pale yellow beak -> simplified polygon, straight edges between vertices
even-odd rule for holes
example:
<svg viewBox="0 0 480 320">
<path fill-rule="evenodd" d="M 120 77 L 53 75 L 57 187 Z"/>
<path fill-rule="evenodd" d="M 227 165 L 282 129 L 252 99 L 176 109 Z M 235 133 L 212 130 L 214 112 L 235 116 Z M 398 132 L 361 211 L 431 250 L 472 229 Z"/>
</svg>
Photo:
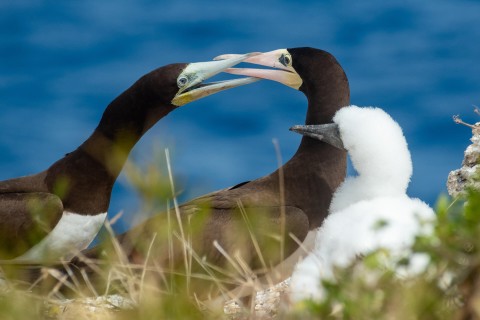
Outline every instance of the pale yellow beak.
<svg viewBox="0 0 480 320">
<path fill-rule="evenodd" d="M 219 61 L 214 61 L 191 63 L 187 66 L 177 78 L 177 84 L 179 88 L 178 92 L 172 100 L 172 105 L 181 106 L 191 102 L 216 93 L 225 90 L 252 83 L 261 80 L 258 78 L 250 77 L 207 83 L 202 83 L 206 80 L 220 73 L 225 71 L 229 68 L 242 62 L 246 59 L 254 55 L 255 54 L 246 54 L 244 55 L 240 55 Z"/>
</svg>

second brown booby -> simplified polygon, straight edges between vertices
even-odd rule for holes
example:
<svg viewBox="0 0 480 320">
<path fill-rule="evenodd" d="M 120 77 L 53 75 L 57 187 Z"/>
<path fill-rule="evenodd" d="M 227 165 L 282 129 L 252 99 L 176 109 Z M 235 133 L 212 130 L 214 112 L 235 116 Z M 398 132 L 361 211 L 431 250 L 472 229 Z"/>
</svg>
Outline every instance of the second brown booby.
<svg viewBox="0 0 480 320">
<path fill-rule="evenodd" d="M 310 231 L 318 228 L 326 217 L 333 193 L 344 179 L 346 172 L 346 153 L 326 143 L 307 137 L 303 137 L 297 152 L 283 167 L 266 176 L 206 195 L 188 202 L 171 211 L 154 216 L 116 239 L 124 252 L 129 262 L 138 265 L 148 265 L 165 270 L 179 262 L 180 269 L 194 277 L 200 271 L 220 275 L 214 286 L 232 274 L 248 273 L 247 269 L 258 275 L 269 271 L 298 249 L 298 241 L 304 241 Z M 233 69 L 228 72 L 277 81 L 303 92 L 309 100 L 305 124 L 330 123 L 336 111 L 349 104 L 349 85 L 344 70 L 332 55 L 325 51 L 311 48 L 294 48 L 277 50 L 249 57 L 245 62 L 268 66 L 276 69 Z M 72 261 L 70 267 L 74 269 L 89 268 L 90 263 L 105 259 L 105 252 L 115 250 L 99 246 L 87 251 Z M 197 294 L 201 291 L 208 292 L 208 287 L 200 285 L 192 288 Z M 173 224 L 173 239 L 165 236 Z M 219 59 L 232 59 L 240 56 L 220 56 Z M 182 223 L 175 226 L 175 214 Z M 197 262 L 200 266 L 195 268 Z"/>
<path fill-rule="evenodd" d="M 125 162 L 130 151 L 143 134 L 159 120 L 178 107 L 190 102 L 223 90 L 250 83 L 258 79 L 246 78 L 203 84 L 205 80 L 239 63 L 248 56 L 218 62 L 214 61 L 186 64 L 182 63 L 166 65 L 143 76 L 128 89 L 111 102 L 104 112 L 99 124 L 91 136 L 75 150 L 53 164 L 46 170 L 37 174 L 0 182 L 0 260 L 15 258 L 16 261 L 41 262 L 64 259 L 70 260 L 77 252 L 86 248 L 94 238 L 103 224 L 106 217 L 113 185 Z"/>
</svg>

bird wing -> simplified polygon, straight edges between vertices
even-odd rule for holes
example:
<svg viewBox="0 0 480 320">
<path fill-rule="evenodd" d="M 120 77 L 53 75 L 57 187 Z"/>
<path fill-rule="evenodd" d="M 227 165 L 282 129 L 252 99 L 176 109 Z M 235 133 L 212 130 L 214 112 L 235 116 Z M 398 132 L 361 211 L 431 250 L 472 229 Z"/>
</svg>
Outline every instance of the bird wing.
<svg viewBox="0 0 480 320">
<path fill-rule="evenodd" d="M 192 292 L 202 293 L 201 300 L 218 289 L 216 280 L 212 282 L 209 278 L 213 275 L 228 288 L 239 285 L 242 280 L 251 277 L 263 277 L 282 261 L 291 255 L 298 247 L 297 239 L 301 243 L 309 232 L 309 221 L 303 210 L 293 205 L 278 205 L 278 196 L 263 189 L 263 194 L 242 190 L 241 187 L 219 191 L 195 199 L 180 206 L 154 216 L 125 233 L 120 235 L 113 241 L 105 241 L 100 245 L 84 251 L 71 262 L 71 269 L 85 269 L 88 274 L 95 276 L 98 268 L 92 268 L 91 264 L 105 259 L 115 261 L 127 257 L 129 263 L 137 265 L 151 264 L 153 270 L 169 270 L 174 269 L 174 274 L 180 277 L 184 274 L 192 275 L 188 286 Z M 117 243 L 120 244 L 123 252 L 119 255 Z M 296 239 L 292 238 L 290 234 L 294 235 Z"/>
<path fill-rule="evenodd" d="M 276 265 L 292 254 L 298 247 L 297 239 L 302 242 L 308 233 L 309 227 L 308 219 L 305 213 L 299 208 L 291 206 L 259 206 L 238 204 L 234 207 L 228 208 L 222 207 L 218 208 L 212 207 L 203 210 L 197 207 L 195 212 L 188 217 L 189 235 L 193 239 L 192 246 L 197 253 L 213 264 L 222 267 L 234 263 L 226 255 L 238 259 L 237 263 L 247 265 L 252 271 L 259 270 L 265 270 Z"/>
<path fill-rule="evenodd" d="M 14 193 L 0 193 L 0 259 L 9 259 L 14 258 L 24 253 L 48 234 L 59 221 L 63 213 L 63 204 L 59 197 L 53 194 L 44 192 L 16 192 Z"/>
<path fill-rule="evenodd" d="M 177 210 L 173 209 L 166 213 L 155 216 L 120 237 L 120 241 L 124 248 L 138 247 L 139 242 L 142 251 L 148 250 L 145 246 L 153 236 L 147 236 L 156 234 L 157 248 L 164 248 L 163 252 L 158 252 L 158 256 L 168 256 L 166 245 L 173 238 L 179 242 L 188 243 L 194 253 L 215 265 L 224 266 L 232 261 L 225 254 L 232 255 L 237 254 L 252 270 L 263 269 L 277 264 L 292 253 L 299 247 L 297 241 L 302 242 L 309 231 L 309 223 L 308 218 L 301 208 L 291 205 L 280 206 L 277 201 L 257 201 L 258 194 L 241 191 L 229 188 L 197 198 L 182 205 Z M 263 192 L 262 199 L 270 199 L 279 198 L 274 195 L 267 195 Z M 181 229 L 178 223 L 178 216 L 182 222 Z M 143 251 L 139 256 L 145 256 Z"/>
</svg>

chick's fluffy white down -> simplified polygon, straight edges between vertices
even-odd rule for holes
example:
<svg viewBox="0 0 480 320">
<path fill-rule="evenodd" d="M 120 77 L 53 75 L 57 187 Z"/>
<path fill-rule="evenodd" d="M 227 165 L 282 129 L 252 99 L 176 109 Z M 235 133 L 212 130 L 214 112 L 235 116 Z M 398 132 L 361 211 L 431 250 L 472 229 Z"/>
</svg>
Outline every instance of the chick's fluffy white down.
<svg viewBox="0 0 480 320">
<path fill-rule="evenodd" d="M 356 259 L 377 249 L 388 249 L 390 253 L 389 257 L 392 264 L 402 257 L 409 257 L 411 264 L 403 270 L 395 270 L 400 274 L 406 275 L 420 272 L 428 262 L 425 256 L 417 254 L 412 256 L 409 248 L 413 243 L 417 235 L 430 233 L 432 229 L 430 222 L 434 219 L 434 211 L 421 200 L 409 198 L 406 193 L 412 172 L 412 162 L 405 138 L 399 125 L 383 110 L 376 108 L 362 108 L 351 106 L 340 109 L 332 120 L 339 126 L 340 136 L 358 174 L 356 177 L 349 177 L 335 192 L 330 208 L 330 213 L 317 234 L 314 251 L 296 266 L 290 283 L 293 301 L 297 301 L 307 298 L 320 299 L 324 295 L 320 279 L 334 280 L 334 266 L 345 267 Z"/>
</svg>

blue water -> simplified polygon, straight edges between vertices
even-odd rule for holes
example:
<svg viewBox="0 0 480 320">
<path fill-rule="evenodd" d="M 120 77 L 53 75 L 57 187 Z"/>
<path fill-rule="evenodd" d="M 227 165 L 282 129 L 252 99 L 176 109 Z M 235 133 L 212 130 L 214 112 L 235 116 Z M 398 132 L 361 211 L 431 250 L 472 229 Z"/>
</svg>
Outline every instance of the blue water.
<svg viewBox="0 0 480 320">
<path fill-rule="evenodd" d="M 480 2 L 467 0 L 453 1 L 436 0 L 416 1 L 240 1 L 231 2 L 122 0 L 103 2 L 90 0 L 76 1 L 4 0 L 0 3 L 0 180 L 38 172 L 79 145 L 93 131 L 106 105 L 144 73 L 167 63 L 205 61 L 223 53 L 240 53 L 310 45 L 332 52 L 342 64 L 350 80 L 352 104 L 380 106 L 389 112 L 403 127 L 413 156 L 414 173 L 408 193 L 432 204 L 444 190 L 448 172 L 460 166 L 470 135 L 469 129 L 452 123 L 451 116 L 460 113 L 466 121 L 475 122 L 479 119 L 472 112 L 472 105 L 480 103 Z M 276 83 L 263 81 L 201 100 L 176 111 L 160 122 L 143 138 L 134 150 L 131 159 L 142 165 L 151 160 L 154 148 L 169 147 L 182 200 L 270 173 L 278 166 L 272 139 L 278 139 L 284 161 L 296 151 L 300 137 L 286 130 L 292 125 L 303 123 L 307 103 L 302 94 Z M 122 175 L 114 190 L 110 213 L 125 210 L 125 221 L 130 221 L 139 204 L 138 196 Z"/>
</svg>

